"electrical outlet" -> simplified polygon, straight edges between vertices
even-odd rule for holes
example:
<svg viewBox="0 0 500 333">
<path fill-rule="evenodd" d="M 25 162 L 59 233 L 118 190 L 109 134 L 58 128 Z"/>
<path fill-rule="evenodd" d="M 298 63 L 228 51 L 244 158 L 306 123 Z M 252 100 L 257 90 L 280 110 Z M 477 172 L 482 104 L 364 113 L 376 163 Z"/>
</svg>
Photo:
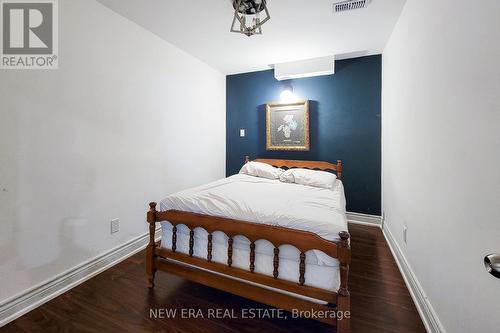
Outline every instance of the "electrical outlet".
<svg viewBox="0 0 500 333">
<path fill-rule="evenodd" d="M 118 218 L 116 219 L 111 220 L 110 227 L 111 225 L 111 230 L 110 228 L 111 234 L 113 234 L 119 232 L 120 228 L 120 221 Z"/>
<path fill-rule="evenodd" d="M 406 224 L 403 227 L 403 240 L 406 245 L 407 243 L 407 238 L 408 228 Z"/>
<path fill-rule="evenodd" d="M 245 137 L 245 129 L 240 129 L 240 137 Z"/>
</svg>

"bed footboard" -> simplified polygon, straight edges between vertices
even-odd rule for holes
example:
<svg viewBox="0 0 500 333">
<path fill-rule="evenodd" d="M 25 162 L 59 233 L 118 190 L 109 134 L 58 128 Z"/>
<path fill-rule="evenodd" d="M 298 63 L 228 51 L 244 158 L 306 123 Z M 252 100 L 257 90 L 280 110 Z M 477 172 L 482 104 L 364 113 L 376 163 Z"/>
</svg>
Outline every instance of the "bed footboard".
<svg viewBox="0 0 500 333">
<path fill-rule="evenodd" d="M 266 225 L 174 210 L 160 212 L 156 210 L 156 203 L 152 202 L 147 217 L 150 236 L 146 251 L 146 270 L 149 288 L 154 288 L 155 273 L 158 269 L 178 275 L 184 278 L 289 311 L 328 311 L 329 316 L 318 320 L 337 326 L 337 332 L 348 333 L 350 329 L 350 297 L 348 289 L 348 277 L 351 254 L 348 231 L 339 232 L 340 241 L 328 241 L 311 232 Z M 336 292 L 305 285 L 306 253 L 310 250 L 319 250 L 340 261 L 340 289 Z M 291 244 L 300 250 L 299 283 L 279 279 L 279 245 Z M 255 272 L 255 242 L 263 238 L 274 245 L 273 277 Z M 239 234 L 250 240 L 250 259 L 248 270 L 232 267 L 233 238 Z M 216 231 L 224 232 L 228 237 L 227 264 L 212 262 L 212 234 Z M 173 225 L 171 250 L 160 247 L 154 240 L 156 222 L 167 221 Z M 194 228 L 203 228 L 208 232 L 207 259 L 193 256 Z M 188 254 L 176 252 L 177 226 L 182 224 L 190 228 L 189 249 Z M 327 305 L 308 301 L 260 286 L 270 287 L 324 301 Z M 254 284 L 245 283 L 240 280 L 247 281 Z"/>
</svg>

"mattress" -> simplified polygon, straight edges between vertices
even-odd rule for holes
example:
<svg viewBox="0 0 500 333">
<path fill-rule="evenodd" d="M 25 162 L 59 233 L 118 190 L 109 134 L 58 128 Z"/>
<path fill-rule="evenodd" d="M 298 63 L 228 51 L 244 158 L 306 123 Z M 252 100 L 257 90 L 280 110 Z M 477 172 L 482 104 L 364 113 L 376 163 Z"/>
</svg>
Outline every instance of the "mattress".
<svg viewBox="0 0 500 333">
<path fill-rule="evenodd" d="M 338 240 L 338 232 L 347 230 L 347 223 L 345 211 L 345 198 L 342 182 L 337 180 L 332 190 L 282 182 L 279 181 L 239 174 L 171 195 L 160 202 L 160 210 L 164 211 L 172 209 L 228 218 L 313 232 L 328 240 Z M 319 250 L 311 250 L 306 253 L 306 263 L 305 284 L 324 289 L 337 291 L 339 287 L 338 261 Z M 291 245 L 280 245 L 279 278 L 295 282 L 299 281 L 299 251 Z M 273 254 L 274 246 L 266 240 L 260 240 L 256 242 L 255 272 L 273 276 Z M 236 236 L 233 240 L 233 266 L 249 270 L 250 241 L 243 236 Z M 212 261 L 226 264 L 227 260 L 228 237 L 221 232 L 213 232 Z M 194 235 L 194 256 L 202 258 L 207 257 L 207 232 L 201 228 L 196 228 Z M 176 250 L 181 253 L 188 253 L 189 245 L 189 229 L 184 225 L 178 225 Z M 161 244 L 163 248 L 171 249 L 172 225 L 166 221 L 161 223 L 163 235 Z"/>
</svg>

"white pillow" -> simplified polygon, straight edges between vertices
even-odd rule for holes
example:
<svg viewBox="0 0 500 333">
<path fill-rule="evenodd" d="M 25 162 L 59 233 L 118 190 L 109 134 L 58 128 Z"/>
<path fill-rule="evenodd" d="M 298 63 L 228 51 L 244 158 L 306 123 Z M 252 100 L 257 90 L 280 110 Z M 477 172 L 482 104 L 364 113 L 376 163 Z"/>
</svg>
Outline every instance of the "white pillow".
<svg viewBox="0 0 500 333">
<path fill-rule="evenodd" d="M 332 189 L 337 178 L 335 174 L 323 171 L 312 170 L 306 169 L 296 168 L 287 170 L 280 175 L 280 181 L 284 182 L 323 188 Z"/>
<path fill-rule="evenodd" d="M 241 169 L 239 173 L 259 177 L 271 179 L 279 179 L 281 174 L 283 173 L 283 169 L 277 168 L 265 163 L 257 162 L 252 161 L 245 164 Z"/>
</svg>

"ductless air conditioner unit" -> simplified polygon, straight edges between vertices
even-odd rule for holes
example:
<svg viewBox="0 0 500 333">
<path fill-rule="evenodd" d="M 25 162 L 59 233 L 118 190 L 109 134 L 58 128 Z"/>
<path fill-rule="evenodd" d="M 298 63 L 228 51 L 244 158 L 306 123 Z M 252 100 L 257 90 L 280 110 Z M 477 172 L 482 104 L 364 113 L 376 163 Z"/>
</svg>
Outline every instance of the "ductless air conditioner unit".
<svg viewBox="0 0 500 333">
<path fill-rule="evenodd" d="M 326 57 L 316 58 L 291 62 L 281 63 L 274 65 L 274 74 L 276 79 L 280 81 L 290 79 L 328 75 L 334 74 L 334 56 L 330 56 Z"/>
</svg>

